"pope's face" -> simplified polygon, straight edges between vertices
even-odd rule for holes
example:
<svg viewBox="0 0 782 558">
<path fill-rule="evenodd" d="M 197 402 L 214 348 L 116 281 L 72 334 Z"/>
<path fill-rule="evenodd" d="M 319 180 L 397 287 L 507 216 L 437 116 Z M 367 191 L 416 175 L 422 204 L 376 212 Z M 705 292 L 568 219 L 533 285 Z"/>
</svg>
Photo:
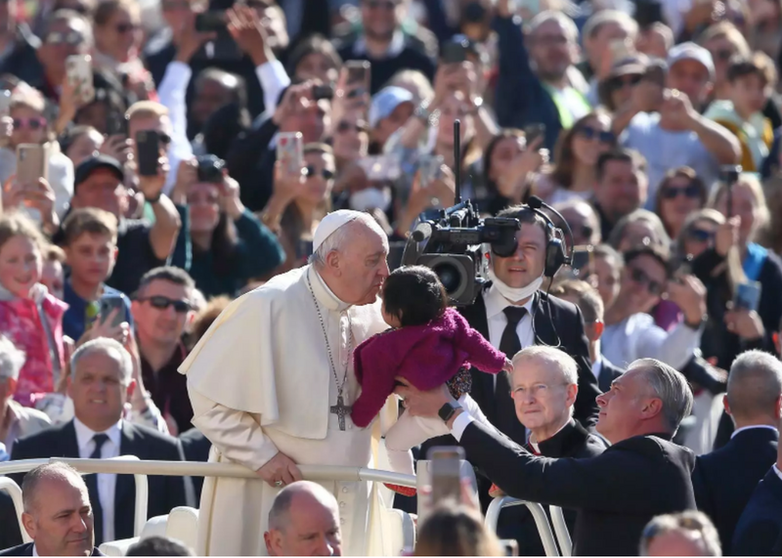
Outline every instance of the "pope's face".
<svg viewBox="0 0 782 558">
<path fill-rule="evenodd" d="M 386 237 L 379 232 L 362 224 L 355 227 L 355 234 L 351 234 L 351 239 L 345 250 L 339 252 L 338 269 L 341 294 L 342 301 L 356 305 L 362 305 L 371 304 L 375 302 L 384 281 L 389 276 L 389 268 L 386 260 L 388 253 L 388 242 Z"/>
</svg>

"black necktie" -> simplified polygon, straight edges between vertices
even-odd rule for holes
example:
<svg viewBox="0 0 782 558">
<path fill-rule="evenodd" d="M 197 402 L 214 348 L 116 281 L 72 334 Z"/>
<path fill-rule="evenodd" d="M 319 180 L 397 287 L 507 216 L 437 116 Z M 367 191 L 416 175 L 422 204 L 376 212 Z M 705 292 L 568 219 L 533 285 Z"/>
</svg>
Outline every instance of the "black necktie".
<svg viewBox="0 0 782 558">
<path fill-rule="evenodd" d="M 95 546 L 99 546 L 103 542 L 103 522 L 102 509 L 100 501 L 96 474 L 90 474 L 86 476 L 85 481 L 87 485 L 94 517 L 94 524 Z M 95 444 L 95 448 L 89 457 L 91 459 L 101 459 L 101 451 L 102 447 L 109 439 L 108 435 L 104 433 L 94 434 L 92 439 Z"/>
<path fill-rule="evenodd" d="M 517 443 L 523 446 L 526 442 L 526 429 L 519 421 L 516 415 L 514 402 L 511 396 L 511 382 L 507 372 L 501 371 L 497 378 L 495 397 L 497 413 L 495 426 Z M 508 306 L 503 311 L 508 321 L 502 335 L 499 349 L 511 360 L 522 348 L 517 332 L 518 325 L 527 312 L 525 307 Z"/>
</svg>

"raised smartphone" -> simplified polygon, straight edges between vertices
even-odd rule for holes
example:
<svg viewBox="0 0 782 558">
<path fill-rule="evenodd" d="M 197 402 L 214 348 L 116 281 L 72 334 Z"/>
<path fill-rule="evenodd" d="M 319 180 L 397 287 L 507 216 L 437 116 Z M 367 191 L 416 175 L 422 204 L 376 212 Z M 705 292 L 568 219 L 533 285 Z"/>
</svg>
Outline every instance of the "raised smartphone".
<svg viewBox="0 0 782 558">
<path fill-rule="evenodd" d="M 48 165 L 47 149 L 43 145 L 35 144 L 21 144 L 17 146 L 16 153 L 17 157 L 16 180 L 19 184 L 30 186 L 37 185 L 39 178 L 48 179 L 47 175 Z"/>
<path fill-rule="evenodd" d="M 459 64 L 467 60 L 467 47 L 460 42 L 451 41 L 444 44 L 442 51 L 442 60 L 444 64 Z"/>
<path fill-rule="evenodd" d="M 524 131 L 526 141 L 526 145 L 528 146 L 535 142 L 538 138 L 543 137 L 545 140 L 546 130 L 546 125 L 541 123 L 535 123 L 524 127 L 523 131 Z"/>
<path fill-rule="evenodd" d="M 66 57 L 66 74 L 70 82 L 77 87 L 77 94 L 83 105 L 93 101 L 95 95 L 95 91 L 93 83 L 93 79 L 92 60 L 90 55 L 85 54 L 83 55 L 74 55 Z"/>
<path fill-rule="evenodd" d="M 436 505 L 443 500 L 452 500 L 457 504 L 461 502 L 462 494 L 461 461 L 465 459 L 465 454 L 463 448 L 456 446 L 433 447 L 428 454 L 428 458 L 431 462 L 430 468 L 431 472 L 432 504 Z"/>
<path fill-rule="evenodd" d="M 371 63 L 367 61 L 349 61 L 344 64 L 347 71 L 346 88 L 349 92 L 347 97 L 355 97 L 360 96 L 370 91 L 371 75 Z"/>
<path fill-rule="evenodd" d="M 303 166 L 303 137 L 301 132 L 281 132 L 278 137 L 276 149 L 277 160 L 280 161 L 289 174 L 294 174 L 300 172 Z"/>
<path fill-rule="evenodd" d="M 160 139 L 159 134 L 155 131 L 142 130 L 136 133 L 135 141 L 138 172 L 139 176 L 156 176 L 158 173 L 158 167 Z"/>
<path fill-rule="evenodd" d="M 196 31 L 204 33 L 217 32 L 222 31 L 226 29 L 226 14 L 222 11 L 206 11 L 208 12 L 197 13 L 195 20 L 195 27 Z"/>
<path fill-rule="evenodd" d="M 737 287 L 735 297 L 733 303 L 734 308 L 739 309 L 744 309 L 750 311 L 757 311 L 759 304 L 762 288 L 760 283 L 756 281 L 747 281 L 749 282 L 740 283 Z"/>
<path fill-rule="evenodd" d="M 104 295 L 98 300 L 99 308 L 99 319 L 101 323 L 105 323 L 109 316 L 116 310 L 116 315 L 113 319 L 110 325 L 113 327 L 119 326 L 122 322 L 127 321 L 125 303 L 123 297 L 118 295 Z"/>
</svg>

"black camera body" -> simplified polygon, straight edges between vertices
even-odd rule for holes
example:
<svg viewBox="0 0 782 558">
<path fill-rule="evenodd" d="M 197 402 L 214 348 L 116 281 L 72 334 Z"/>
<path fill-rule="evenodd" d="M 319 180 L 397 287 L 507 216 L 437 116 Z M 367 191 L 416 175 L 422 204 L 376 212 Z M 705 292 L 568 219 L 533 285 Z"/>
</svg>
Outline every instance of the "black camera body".
<svg viewBox="0 0 782 558">
<path fill-rule="evenodd" d="M 421 222 L 415 229 L 408 240 L 402 258 L 402 265 L 425 265 L 436 273 L 445 287 L 451 306 L 467 306 L 472 304 L 485 283 L 482 271 L 486 261 L 485 245 L 490 245 L 493 253 L 503 257 L 511 256 L 517 249 L 516 233 L 520 228 L 519 220 L 510 218 L 480 218 L 470 201 L 464 201 L 450 208 L 441 210 L 437 218 Z"/>
</svg>

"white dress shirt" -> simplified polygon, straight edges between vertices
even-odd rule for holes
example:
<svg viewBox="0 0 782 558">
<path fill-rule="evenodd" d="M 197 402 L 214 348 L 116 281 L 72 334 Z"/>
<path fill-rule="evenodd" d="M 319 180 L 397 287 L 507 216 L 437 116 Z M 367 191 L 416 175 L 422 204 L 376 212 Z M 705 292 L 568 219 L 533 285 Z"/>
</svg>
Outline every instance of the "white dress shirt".
<svg viewBox="0 0 782 558">
<path fill-rule="evenodd" d="M 107 542 L 115 540 L 114 518 L 115 514 L 114 502 L 115 498 L 116 474 L 97 474 L 98 497 L 102 509 L 103 529 L 103 541 Z M 74 422 L 80 458 L 89 458 L 95 448 L 93 437 L 99 432 L 94 432 L 76 418 L 74 418 Z M 120 456 L 120 447 L 122 422 L 121 420 L 110 428 L 102 433 L 108 435 L 108 440 L 101 446 L 101 460 Z"/>
<path fill-rule="evenodd" d="M 508 323 L 507 317 L 503 311 L 507 306 L 512 306 L 511 302 L 502 295 L 495 287 L 491 286 L 484 296 L 488 325 L 489 341 L 492 346 L 499 349 L 503 333 Z M 532 308 L 534 297 L 531 297 L 529 301 L 522 306 L 528 311 L 517 326 L 516 331 L 522 348 L 534 345 L 535 341 L 532 318 Z M 496 389 L 497 375 L 493 375 L 494 385 Z"/>
<path fill-rule="evenodd" d="M 700 345 L 703 327 L 693 330 L 682 322 L 678 324 L 669 332 L 656 325 L 652 316 L 644 313 L 636 313 L 618 323 L 606 327 L 601 339 L 601 348 L 603 356 L 616 365 L 625 368 L 634 361 L 641 358 L 655 358 L 678 370 L 682 369 L 693 356 Z"/>
<path fill-rule="evenodd" d="M 603 367 L 603 359 L 601 354 L 597 354 L 595 359 L 592 363 L 592 371 L 595 378 L 599 383 L 599 377 Z"/>
</svg>

